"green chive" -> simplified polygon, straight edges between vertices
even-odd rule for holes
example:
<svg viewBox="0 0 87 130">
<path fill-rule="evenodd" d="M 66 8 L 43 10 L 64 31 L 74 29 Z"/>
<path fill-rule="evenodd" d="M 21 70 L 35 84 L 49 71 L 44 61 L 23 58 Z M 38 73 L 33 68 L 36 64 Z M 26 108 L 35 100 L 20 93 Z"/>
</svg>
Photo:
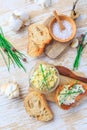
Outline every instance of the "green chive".
<svg viewBox="0 0 87 130">
<path fill-rule="evenodd" d="M 0 52 L 6 65 L 9 71 L 10 69 L 10 67 L 11 61 L 15 68 L 15 65 L 19 67 L 20 68 L 22 68 L 25 72 L 26 70 L 21 61 L 22 59 L 22 62 L 25 57 L 26 56 L 14 48 L 10 42 L 5 38 L 1 27 L 0 28 L 0 46 L 2 49 L 2 51 L 0 49 Z M 3 51 L 3 50 L 7 50 L 3 53 L 8 57 L 8 64 L 2 52 Z M 14 52 L 12 49 L 13 47 L 15 50 Z"/>
<path fill-rule="evenodd" d="M 41 63 L 40 65 L 41 71 L 43 76 L 43 80 L 48 90 L 49 90 L 48 86 L 45 75 L 44 76 L 44 71 Z"/>
<path fill-rule="evenodd" d="M 82 36 L 82 38 L 81 42 L 78 47 L 77 50 L 77 52 L 74 63 L 73 64 L 73 70 L 78 69 L 79 64 L 82 52 L 84 48 L 87 44 L 87 42 L 84 46 L 83 43 L 87 34 L 87 33 L 86 31 L 85 35 Z"/>
</svg>

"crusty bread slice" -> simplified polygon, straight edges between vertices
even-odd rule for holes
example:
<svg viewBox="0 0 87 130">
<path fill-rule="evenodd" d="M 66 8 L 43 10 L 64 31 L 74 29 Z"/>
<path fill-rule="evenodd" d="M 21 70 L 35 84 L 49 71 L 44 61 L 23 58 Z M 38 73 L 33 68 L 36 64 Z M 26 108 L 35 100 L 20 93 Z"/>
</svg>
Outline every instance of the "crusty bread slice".
<svg viewBox="0 0 87 130">
<path fill-rule="evenodd" d="M 41 55 L 44 49 L 45 45 L 50 43 L 51 39 L 52 39 L 49 33 L 48 29 L 45 25 L 41 24 L 33 24 L 29 26 L 28 29 L 28 42 L 29 40 L 28 44 L 27 53 L 31 56 L 33 57 Z"/>
<path fill-rule="evenodd" d="M 37 92 L 33 91 L 29 92 L 28 96 L 25 98 L 24 103 L 25 108 L 27 113 L 31 116 L 34 117 L 38 120 L 43 121 L 49 121 L 53 119 L 53 114 L 48 105 L 44 96 L 44 95 L 41 94 Z"/>
<path fill-rule="evenodd" d="M 67 110 L 71 108 L 72 107 L 76 107 L 74 106 L 78 105 L 78 100 L 79 102 L 82 98 L 83 100 L 83 96 L 84 98 L 87 94 L 87 85 L 83 83 L 78 81 L 77 84 L 81 84 L 83 88 L 85 91 L 86 92 L 79 94 L 77 97 L 76 95 L 75 102 L 69 105 L 66 105 L 62 103 L 63 104 L 59 105 L 59 101 L 58 101 L 57 97 L 64 88 L 64 85 L 58 87 L 56 93 L 55 99 L 57 104 L 58 104 L 59 107 L 65 110 Z M 69 90 L 75 83 L 76 82 L 72 82 L 69 84 L 68 85 Z"/>
<path fill-rule="evenodd" d="M 28 49 L 28 52 L 29 56 L 34 57 L 40 56 L 42 53 L 44 48 L 40 48 L 37 44 L 34 44 L 31 40 L 30 45 Z"/>
</svg>

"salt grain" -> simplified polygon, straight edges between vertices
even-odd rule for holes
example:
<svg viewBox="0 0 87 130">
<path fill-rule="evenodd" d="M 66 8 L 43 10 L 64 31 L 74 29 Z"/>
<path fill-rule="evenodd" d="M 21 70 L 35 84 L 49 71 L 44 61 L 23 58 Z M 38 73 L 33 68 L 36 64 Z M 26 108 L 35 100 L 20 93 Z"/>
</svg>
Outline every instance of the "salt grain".
<svg viewBox="0 0 87 130">
<path fill-rule="evenodd" d="M 53 24 L 53 33 L 55 37 L 56 35 L 56 37 L 64 40 L 71 36 L 72 32 L 72 28 L 71 24 L 67 21 L 63 20 L 65 21 L 62 21 L 62 23 L 65 27 L 65 29 L 61 31 L 60 30 L 59 24 L 56 22 Z"/>
</svg>

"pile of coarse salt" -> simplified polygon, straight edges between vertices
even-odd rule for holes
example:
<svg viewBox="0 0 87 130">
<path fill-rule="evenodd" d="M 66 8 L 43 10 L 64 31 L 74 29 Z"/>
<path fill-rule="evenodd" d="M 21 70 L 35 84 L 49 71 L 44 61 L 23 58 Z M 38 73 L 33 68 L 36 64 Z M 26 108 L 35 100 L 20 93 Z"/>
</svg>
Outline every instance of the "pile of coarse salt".
<svg viewBox="0 0 87 130">
<path fill-rule="evenodd" d="M 59 38 L 64 40 L 70 37 L 72 33 L 72 26 L 68 21 L 64 20 L 63 22 L 62 20 L 62 24 L 66 27 L 65 28 L 64 30 L 60 31 L 59 25 L 56 21 L 53 25 L 53 33 L 55 37 Z"/>
</svg>

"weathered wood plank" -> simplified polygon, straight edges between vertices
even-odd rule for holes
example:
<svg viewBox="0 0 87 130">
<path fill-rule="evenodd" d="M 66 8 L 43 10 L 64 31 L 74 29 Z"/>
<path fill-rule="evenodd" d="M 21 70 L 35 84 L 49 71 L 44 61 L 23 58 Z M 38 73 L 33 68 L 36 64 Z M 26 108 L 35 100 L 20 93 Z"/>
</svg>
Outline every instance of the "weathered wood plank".
<svg viewBox="0 0 87 130">
<path fill-rule="evenodd" d="M 0 130 L 49 130 L 47 129 L 54 130 L 59 130 L 57 129 L 66 130 L 79 130 L 77 129 L 86 130 L 87 128 L 87 104 L 85 100 L 80 106 L 79 106 L 68 111 L 64 111 L 58 108 L 55 104 L 51 103 L 49 103 L 50 106 L 54 113 L 54 120 L 48 123 L 43 123 L 31 118 L 27 115 L 23 106 L 23 102 L 24 98 L 28 92 L 29 84 L 28 85 L 28 80 L 29 72 L 31 68 L 38 60 L 39 59 L 33 59 L 28 57 L 29 64 L 25 64 L 27 70 L 27 74 L 17 68 L 15 70 L 12 66 L 10 71 L 12 72 L 8 73 L 7 68 L 3 66 L 3 61 L 1 57 L 0 58 L 0 85 L 1 85 L 5 82 L 10 79 L 15 79 L 20 85 L 20 97 L 17 99 L 9 100 L 5 97 L 4 96 L 0 96 Z M 50 15 L 51 15 L 53 10 L 55 9 L 60 13 L 66 14 L 69 15 L 72 8 L 72 4 L 74 0 L 71 1 L 69 0 L 60 1 L 62 0 L 56 0 L 57 3 L 55 3 L 48 9 L 43 9 L 39 6 L 34 4 L 33 0 L 4 0 L 0 0 L 0 25 L 3 29 L 6 37 L 8 39 L 12 42 L 15 47 L 22 51 L 26 54 L 26 49 L 28 41 L 27 38 L 27 28 L 26 28 L 22 31 L 19 33 L 15 33 L 10 30 L 9 26 L 9 22 L 8 20 L 13 10 L 18 9 L 22 9 L 30 13 L 31 21 L 32 23 L 37 22 L 43 21 L 44 20 Z M 40 60 L 48 61 L 50 63 L 57 65 L 63 65 L 71 69 L 72 69 L 73 60 L 74 60 L 76 52 L 76 50 L 74 49 L 69 48 L 61 57 L 55 60 L 50 59 L 45 56 L 41 57 Z M 78 36 L 82 33 L 86 32 L 87 28 L 87 0 L 80 0 L 77 6 L 77 10 L 80 11 L 81 15 L 76 21 L 78 29 L 77 30 L 77 36 Z M 78 71 L 83 72 L 87 78 L 87 47 L 86 47 L 83 52 L 80 65 Z"/>
</svg>

